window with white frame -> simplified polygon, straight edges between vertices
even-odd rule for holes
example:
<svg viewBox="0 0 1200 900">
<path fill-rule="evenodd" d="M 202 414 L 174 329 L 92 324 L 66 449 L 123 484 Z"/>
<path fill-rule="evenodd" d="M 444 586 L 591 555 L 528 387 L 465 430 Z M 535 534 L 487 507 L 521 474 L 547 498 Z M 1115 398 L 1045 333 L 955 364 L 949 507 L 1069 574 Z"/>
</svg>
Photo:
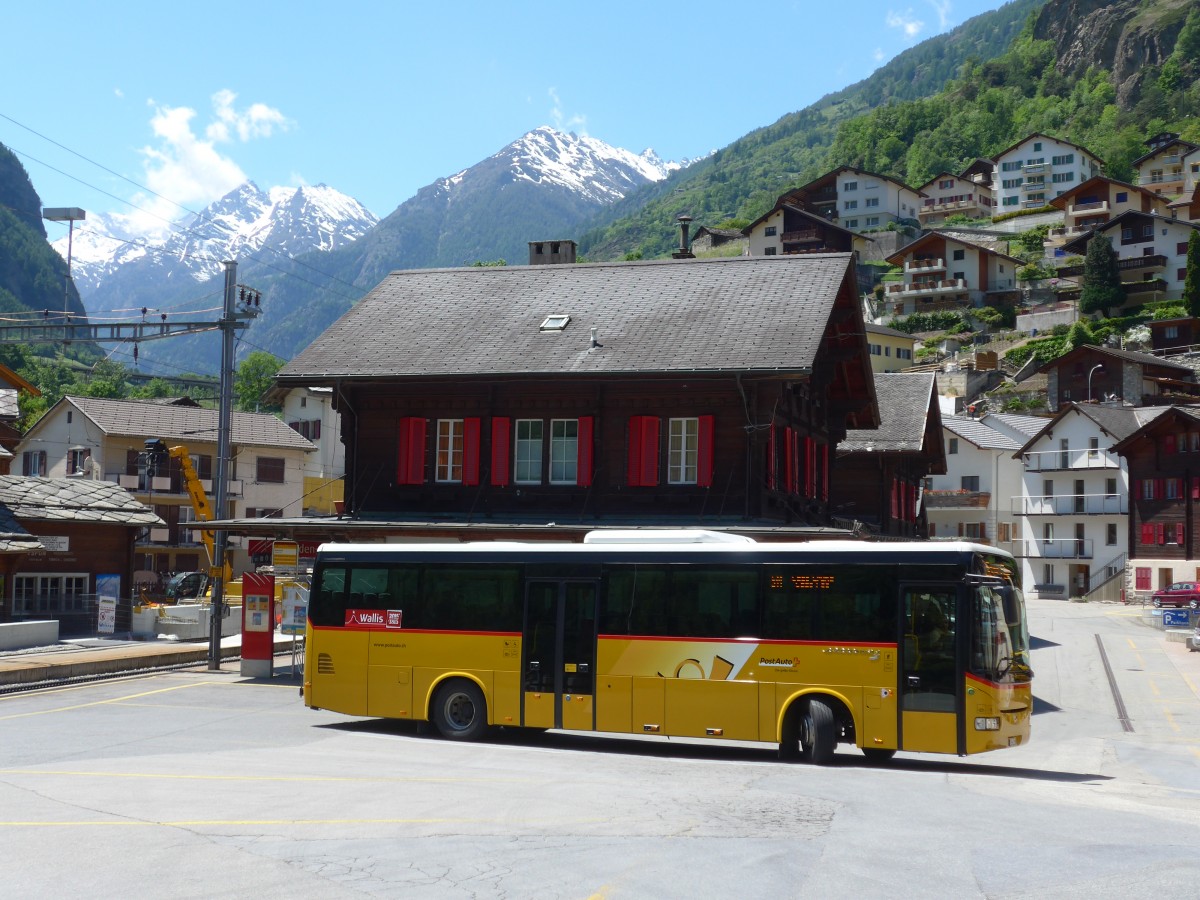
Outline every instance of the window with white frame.
<svg viewBox="0 0 1200 900">
<path fill-rule="evenodd" d="M 852 210 L 857 209 L 857 200 L 847 200 L 844 205 L 844 209 L 848 210 Z"/>
<path fill-rule="evenodd" d="M 442 419 L 437 421 L 436 459 L 436 481 L 442 483 L 461 483 L 462 473 L 464 438 L 463 419 Z"/>
<path fill-rule="evenodd" d="M 857 190 L 858 186 L 857 181 L 847 181 L 843 186 L 842 191 L 853 191 Z"/>
<path fill-rule="evenodd" d="M 542 457 L 544 422 L 539 419 L 516 420 L 514 456 L 514 482 L 520 484 L 536 484 L 542 481 Z"/>
<path fill-rule="evenodd" d="M 866 208 L 879 207 L 879 197 L 871 197 L 866 199 L 865 204 Z"/>
<path fill-rule="evenodd" d="M 551 421 L 550 454 L 550 473 L 549 480 L 551 484 L 576 484 L 578 469 L 578 419 L 557 419 Z"/>
<path fill-rule="evenodd" d="M 76 449 L 69 449 L 67 457 L 67 475 L 81 474 L 85 472 L 85 463 L 90 457 L 92 451 L 88 448 L 80 448 Z"/>
<path fill-rule="evenodd" d="M 669 420 L 668 461 L 668 482 L 674 484 L 696 484 L 697 478 L 699 420 L 695 418 L 677 418 Z"/>
<path fill-rule="evenodd" d="M 14 601 L 14 612 L 46 614 L 69 612 L 82 612 L 87 608 L 89 575 L 85 574 L 22 574 L 13 576 Z"/>
</svg>

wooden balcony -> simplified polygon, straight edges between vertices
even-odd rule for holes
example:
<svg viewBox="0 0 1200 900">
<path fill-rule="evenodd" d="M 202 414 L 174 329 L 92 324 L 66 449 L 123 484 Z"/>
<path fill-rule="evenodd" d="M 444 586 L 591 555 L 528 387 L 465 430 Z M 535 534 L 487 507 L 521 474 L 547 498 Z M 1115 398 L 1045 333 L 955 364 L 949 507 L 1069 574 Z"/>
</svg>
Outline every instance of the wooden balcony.
<svg viewBox="0 0 1200 900">
<path fill-rule="evenodd" d="M 956 490 L 925 490 L 923 494 L 923 503 L 930 509 L 974 509 L 987 508 L 990 502 L 991 492 Z"/>
<path fill-rule="evenodd" d="M 825 235 L 815 227 L 803 229 L 783 232 L 780 237 L 781 242 L 786 243 L 802 243 L 823 241 Z"/>
<path fill-rule="evenodd" d="M 924 281 L 888 284 L 886 296 L 892 299 L 942 295 L 965 292 L 968 287 L 965 279 L 936 279 Z"/>
<path fill-rule="evenodd" d="M 916 272 L 923 273 L 938 271 L 945 271 L 946 267 L 943 259 L 916 259 L 909 261 L 905 261 L 904 270 L 907 274 Z"/>
<path fill-rule="evenodd" d="M 1166 256 L 1159 254 L 1155 255 L 1123 258 L 1118 260 L 1117 267 L 1119 271 L 1137 271 L 1149 269 L 1159 269 L 1165 267 L 1167 263 Z M 1083 275 L 1085 268 L 1082 264 L 1057 268 L 1057 274 L 1059 278 L 1075 278 Z"/>
</svg>

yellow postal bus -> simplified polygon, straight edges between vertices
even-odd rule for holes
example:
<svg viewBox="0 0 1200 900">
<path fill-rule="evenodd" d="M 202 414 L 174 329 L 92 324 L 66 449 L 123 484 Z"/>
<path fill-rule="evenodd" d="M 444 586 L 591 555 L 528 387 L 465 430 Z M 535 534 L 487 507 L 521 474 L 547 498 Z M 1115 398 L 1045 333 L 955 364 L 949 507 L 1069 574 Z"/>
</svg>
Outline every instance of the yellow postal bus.
<svg viewBox="0 0 1200 900">
<path fill-rule="evenodd" d="M 495 725 L 777 742 L 781 756 L 829 763 L 839 742 L 859 747 L 867 756 L 886 759 L 898 750 L 965 755 L 1023 744 L 1029 739 L 1032 703 L 1026 615 L 1014 559 L 1002 550 L 972 543 L 761 543 L 731 535 L 691 530 L 592 532 L 583 543 L 322 544 L 317 555 L 309 607 L 304 693 L 307 706 L 355 715 L 431 721 L 446 738 L 471 740 Z"/>
</svg>

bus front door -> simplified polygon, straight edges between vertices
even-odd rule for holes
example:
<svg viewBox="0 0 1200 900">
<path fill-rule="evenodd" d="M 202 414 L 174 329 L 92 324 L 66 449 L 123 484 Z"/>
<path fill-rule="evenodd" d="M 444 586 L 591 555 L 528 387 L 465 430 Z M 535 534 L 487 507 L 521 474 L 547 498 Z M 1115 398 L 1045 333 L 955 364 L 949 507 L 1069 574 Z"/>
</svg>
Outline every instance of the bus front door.
<svg viewBox="0 0 1200 900">
<path fill-rule="evenodd" d="M 905 630 L 901 685 L 901 749 L 908 751 L 953 753 L 960 752 L 958 732 L 958 679 L 956 675 L 956 588 L 948 585 L 937 586 L 903 585 L 902 590 Z"/>
<path fill-rule="evenodd" d="M 596 584 L 591 581 L 559 580 L 532 580 L 527 582 L 523 634 L 523 667 L 522 724 L 528 727 L 593 731 L 595 719 L 594 692 L 596 640 Z"/>
</svg>

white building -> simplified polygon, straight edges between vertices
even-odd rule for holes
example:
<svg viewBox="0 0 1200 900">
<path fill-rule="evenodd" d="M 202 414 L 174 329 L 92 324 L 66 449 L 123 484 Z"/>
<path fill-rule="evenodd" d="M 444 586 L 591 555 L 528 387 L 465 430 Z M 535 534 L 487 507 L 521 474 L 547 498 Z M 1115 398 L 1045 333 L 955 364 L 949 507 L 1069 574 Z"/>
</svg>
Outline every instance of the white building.
<svg viewBox="0 0 1200 900">
<path fill-rule="evenodd" d="M 1084 148 L 1069 142 L 1036 132 L 993 157 L 996 164 L 993 187 L 998 214 L 1045 207 L 1055 197 L 1101 173 L 1102 163 L 1099 158 Z"/>
<path fill-rule="evenodd" d="M 917 222 L 923 193 L 889 177 L 844 165 L 785 195 L 793 201 L 850 231 L 863 232 L 886 229 L 889 224 L 901 220 Z"/>
<path fill-rule="evenodd" d="M 1012 549 L 1022 564 L 1025 592 L 1043 597 L 1064 599 L 1106 589 L 1119 596 L 1125 570 L 1128 541 L 1128 475 L 1125 461 L 1110 448 L 1162 412 L 1162 407 L 1132 407 L 1069 403 L 1019 450 L 1023 467 L 1021 492 L 1012 498 L 1012 513 L 1021 522 L 1020 534 Z"/>
<path fill-rule="evenodd" d="M 1126 294 L 1130 301 L 1142 303 L 1157 300 L 1182 298 L 1187 269 L 1187 248 L 1191 233 L 1200 228 L 1200 224 L 1162 215 L 1130 211 L 1065 244 L 1064 253 L 1086 257 L 1087 244 L 1095 234 L 1108 238 L 1118 257 L 1118 267 Z M 1059 279 L 1080 279 L 1085 269 L 1082 265 L 1058 268 Z"/>
<path fill-rule="evenodd" d="M 282 420 L 316 447 L 305 462 L 302 508 L 305 514 L 320 515 L 336 513 L 343 498 L 343 478 L 345 474 L 345 449 L 340 437 L 340 417 L 333 406 L 333 393 L 331 388 L 318 387 L 292 388 L 282 399 Z"/>
<path fill-rule="evenodd" d="M 128 489 L 135 498 L 153 509 L 166 526 L 148 529 L 136 542 L 137 568 L 161 573 L 194 570 L 208 565 L 199 530 L 193 528 L 196 517 L 178 462 L 149 453 L 146 441 L 159 440 L 170 446 L 185 446 L 216 516 L 223 515 L 214 505 L 219 411 L 201 407 L 187 398 L 170 401 L 136 401 L 64 396 L 31 427 L 15 450 L 21 474 L 89 478 L 114 482 Z M 228 518 L 300 514 L 307 460 L 317 447 L 272 415 L 234 412 L 231 418 L 231 465 L 228 474 Z M 233 552 L 235 574 L 247 565 L 249 558 Z"/>
<path fill-rule="evenodd" d="M 928 476 L 923 494 L 930 537 L 938 539 L 967 538 L 1009 549 L 1019 531 L 1016 517 L 1011 508 L 1010 498 L 1021 491 L 1022 466 L 1014 454 L 1021 448 L 1021 442 L 991 427 L 982 420 L 957 416 L 943 416 L 942 421 L 947 467 L 947 474 Z"/>
<path fill-rule="evenodd" d="M 903 267 L 903 281 L 885 284 L 885 313 L 898 315 L 945 310 L 954 310 L 985 306 L 1001 300 L 1017 301 L 1017 271 L 1024 263 L 1019 259 L 955 237 L 949 233 L 933 230 L 922 235 L 887 258 L 889 263 Z"/>
<path fill-rule="evenodd" d="M 973 219 L 993 217 L 994 213 L 993 190 L 990 183 L 977 180 L 975 176 L 958 175 L 942 172 L 916 190 L 923 195 L 918 210 L 919 221 L 923 228 L 935 226 L 945 221 L 949 216 L 961 215 Z"/>
<path fill-rule="evenodd" d="M 1147 153 L 1132 162 L 1138 174 L 1137 184 L 1167 198 L 1175 198 L 1184 192 L 1187 172 L 1186 157 L 1198 149 L 1196 144 L 1179 138 L 1178 133 L 1161 133 L 1145 141 L 1149 148 Z"/>
</svg>

